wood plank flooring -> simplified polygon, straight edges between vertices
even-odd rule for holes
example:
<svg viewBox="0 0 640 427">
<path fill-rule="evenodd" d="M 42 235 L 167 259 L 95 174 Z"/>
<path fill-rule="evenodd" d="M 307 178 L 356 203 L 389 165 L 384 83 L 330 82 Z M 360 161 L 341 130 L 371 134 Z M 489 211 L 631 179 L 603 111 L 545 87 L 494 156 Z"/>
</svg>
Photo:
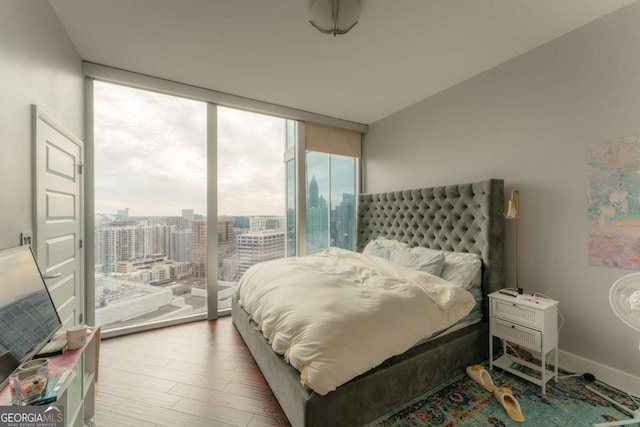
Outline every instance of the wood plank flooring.
<svg viewBox="0 0 640 427">
<path fill-rule="evenodd" d="M 224 317 L 214 321 L 203 321 L 101 341 L 99 379 L 97 389 L 95 427 L 168 427 L 241 426 L 248 427 L 289 426 L 287 420 L 264 378 L 229 317 Z"/>
</svg>

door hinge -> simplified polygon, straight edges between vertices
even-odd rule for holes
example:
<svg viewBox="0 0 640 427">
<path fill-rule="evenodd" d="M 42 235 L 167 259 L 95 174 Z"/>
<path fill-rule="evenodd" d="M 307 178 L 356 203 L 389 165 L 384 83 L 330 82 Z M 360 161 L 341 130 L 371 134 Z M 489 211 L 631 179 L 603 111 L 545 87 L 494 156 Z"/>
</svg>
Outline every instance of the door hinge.
<svg viewBox="0 0 640 427">
<path fill-rule="evenodd" d="M 83 174 L 84 168 L 87 165 L 83 163 L 79 163 L 77 164 L 78 170 L 78 174 Z"/>
<path fill-rule="evenodd" d="M 81 238 L 79 241 L 79 249 L 82 249 L 83 247 L 83 241 Z"/>
</svg>

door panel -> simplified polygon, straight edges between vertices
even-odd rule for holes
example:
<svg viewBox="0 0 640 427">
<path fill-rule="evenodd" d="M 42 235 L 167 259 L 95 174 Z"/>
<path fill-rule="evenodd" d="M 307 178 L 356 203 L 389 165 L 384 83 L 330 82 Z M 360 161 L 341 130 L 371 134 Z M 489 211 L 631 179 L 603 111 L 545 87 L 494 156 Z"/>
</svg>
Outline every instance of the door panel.
<svg viewBox="0 0 640 427">
<path fill-rule="evenodd" d="M 56 282 L 54 286 L 49 287 L 50 293 L 56 307 L 60 307 L 71 302 L 72 303 L 75 297 L 74 286 L 75 276 L 76 275 L 72 274 L 65 277 L 60 277 L 60 279 Z"/>
<path fill-rule="evenodd" d="M 53 237 L 46 241 L 46 271 L 48 272 L 52 270 L 61 268 L 66 264 L 75 262 L 77 255 L 75 249 L 77 239 L 74 234 L 68 234 L 63 236 Z"/>
<path fill-rule="evenodd" d="M 82 173 L 80 173 L 83 162 L 83 145 L 81 141 L 58 124 L 34 105 L 33 109 L 34 123 L 35 170 L 35 244 L 34 248 L 39 265 L 59 314 L 65 328 L 82 323 L 84 310 L 83 273 L 83 253 L 81 242 L 83 228 L 81 210 Z"/>
<path fill-rule="evenodd" d="M 47 164 L 46 168 L 47 174 L 55 175 L 61 178 L 66 179 L 73 184 L 76 178 L 75 167 L 77 158 L 76 157 L 77 153 L 75 152 L 74 148 L 67 145 L 72 151 L 70 152 L 59 146 L 55 145 L 53 141 L 49 140 L 46 147 L 47 152 L 46 159 Z"/>
<path fill-rule="evenodd" d="M 75 209 L 76 202 L 75 199 L 75 195 L 71 194 L 58 193 L 51 191 L 46 191 L 46 216 L 49 221 L 67 219 L 75 219 L 76 214 Z"/>
</svg>

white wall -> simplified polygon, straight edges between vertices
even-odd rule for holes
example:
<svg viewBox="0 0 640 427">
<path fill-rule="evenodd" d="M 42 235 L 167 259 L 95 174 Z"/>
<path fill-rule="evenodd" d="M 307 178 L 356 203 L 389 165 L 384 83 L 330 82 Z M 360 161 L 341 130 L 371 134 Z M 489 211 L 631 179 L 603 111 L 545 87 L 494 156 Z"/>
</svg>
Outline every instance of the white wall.
<svg viewBox="0 0 640 427">
<path fill-rule="evenodd" d="M 48 2 L 43 0 L 1 0 L 0 5 L 0 183 L 0 249 L 20 245 L 20 231 L 33 231 L 32 218 L 31 114 L 30 105 L 36 104 L 78 137 L 84 140 L 84 79 L 82 74 L 80 58 Z"/>
<path fill-rule="evenodd" d="M 613 314 L 608 302 L 608 290 L 615 280 L 632 271 L 590 266 L 587 262 L 588 241 L 586 148 L 590 143 L 640 133 L 640 3 L 635 3 L 371 125 L 365 141 L 365 191 L 372 192 L 469 182 L 491 178 L 505 178 L 507 195 L 512 189 L 520 189 L 521 213 L 521 284 L 527 292 L 541 292 L 560 301 L 560 309 L 565 321 L 560 334 L 561 366 L 589 372 L 640 395 L 639 333 L 626 326 Z M 507 286 L 515 286 L 514 222 L 506 222 Z M 637 377 L 625 382 L 624 373 Z"/>
</svg>

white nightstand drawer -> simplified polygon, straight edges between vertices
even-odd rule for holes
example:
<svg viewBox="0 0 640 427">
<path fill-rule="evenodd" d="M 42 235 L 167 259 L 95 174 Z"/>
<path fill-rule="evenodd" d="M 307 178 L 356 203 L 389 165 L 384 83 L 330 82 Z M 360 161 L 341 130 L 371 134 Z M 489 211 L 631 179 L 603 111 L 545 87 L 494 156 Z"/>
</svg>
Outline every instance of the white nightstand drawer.
<svg viewBox="0 0 640 427">
<path fill-rule="evenodd" d="M 523 346 L 534 351 L 541 351 L 542 347 L 542 334 L 541 332 L 506 321 L 492 317 L 490 328 L 491 326 L 492 335 L 506 340 L 512 343 Z"/>
<path fill-rule="evenodd" d="M 523 303 L 517 303 L 521 301 L 505 301 L 493 298 L 495 299 L 491 299 L 492 306 L 491 310 L 492 316 L 498 317 L 528 327 L 539 330 L 543 330 L 544 326 L 544 311 L 534 307 L 530 307 Z"/>
</svg>

